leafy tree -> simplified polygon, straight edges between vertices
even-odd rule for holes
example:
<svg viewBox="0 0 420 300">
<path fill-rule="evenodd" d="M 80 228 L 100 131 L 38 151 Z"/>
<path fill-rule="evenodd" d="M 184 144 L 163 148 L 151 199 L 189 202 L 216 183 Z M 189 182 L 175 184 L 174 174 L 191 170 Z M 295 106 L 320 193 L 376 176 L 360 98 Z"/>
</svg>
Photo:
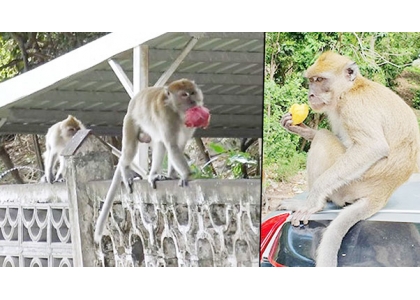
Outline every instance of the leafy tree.
<svg viewBox="0 0 420 300">
<path fill-rule="evenodd" d="M 15 32 L 11 33 L 0 33 L 0 63 L 0 81 L 4 79 L 10 78 L 18 74 L 32 69 L 59 56 L 79 47 L 106 34 L 104 33 L 87 33 L 79 32 L 75 33 L 69 32 L 62 33 L 48 32 Z"/>
</svg>

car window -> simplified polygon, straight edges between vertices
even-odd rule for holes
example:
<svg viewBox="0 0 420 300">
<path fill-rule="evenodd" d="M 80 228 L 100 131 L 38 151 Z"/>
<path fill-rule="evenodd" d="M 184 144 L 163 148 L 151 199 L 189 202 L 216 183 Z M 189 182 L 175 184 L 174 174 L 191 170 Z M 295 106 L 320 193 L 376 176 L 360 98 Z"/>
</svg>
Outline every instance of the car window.
<svg viewBox="0 0 420 300">
<path fill-rule="evenodd" d="M 419 224 L 411 223 L 376 221 L 361 221 L 351 228 L 343 240 L 338 256 L 338 266 L 405 266 L 407 267 L 420 265 L 420 228 Z M 314 258 L 316 249 L 322 235 L 323 230 L 327 227 L 330 221 L 310 221 L 308 225 L 297 227 L 292 226 L 289 222 L 285 223 L 282 229 L 280 238 L 278 243 L 274 249 L 274 254 L 272 258 L 279 264 L 287 266 L 299 266 L 304 267 L 315 266 Z"/>
</svg>

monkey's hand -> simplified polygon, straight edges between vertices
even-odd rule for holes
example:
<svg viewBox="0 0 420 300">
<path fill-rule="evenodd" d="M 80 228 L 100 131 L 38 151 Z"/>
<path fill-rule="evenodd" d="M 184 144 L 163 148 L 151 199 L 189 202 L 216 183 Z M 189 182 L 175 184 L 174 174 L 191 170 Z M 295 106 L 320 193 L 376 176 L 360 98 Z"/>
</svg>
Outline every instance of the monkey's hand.
<svg viewBox="0 0 420 300">
<path fill-rule="evenodd" d="M 288 131 L 292 133 L 297 134 L 309 141 L 313 140 L 314 137 L 317 131 L 313 129 L 302 123 L 297 125 L 292 125 L 293 122 L 291 113 L 287 113 L 281 118 L 280 122 L 283 127 Z"/>
<path fill-rule="evenodd" d="M 279 209 L 290 210 L 294 212 L 291 218 L 291 224 L 294 226 L 299 226 L 302 220 L 305 225 L 308 223 L 309 218 L 312 214 L 322 210 L 324 206 L 324 202 L 311 202 L 309 196 L 306 201 L 298 199 L 288 199 L 282 200 L 281 204 L 278 207 Z"/>
</svg>

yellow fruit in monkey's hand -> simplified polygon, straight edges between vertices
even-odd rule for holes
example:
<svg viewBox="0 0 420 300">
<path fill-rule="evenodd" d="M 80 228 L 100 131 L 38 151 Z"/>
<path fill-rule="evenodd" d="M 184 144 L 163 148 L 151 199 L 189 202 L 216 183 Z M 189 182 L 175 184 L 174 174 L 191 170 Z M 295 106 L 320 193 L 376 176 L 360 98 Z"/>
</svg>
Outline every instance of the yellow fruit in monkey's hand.
<svg viewBox="0 0 420 300">
<path fill-rule="evenodd" d="M 292 117 L 292 125 L 297 125 L 302 123 L 308 115 L 309 111 L 309 108 L 307 104 L 294 104 L 290 107 L 289 112 L 291 113 Z"/>
</svg>

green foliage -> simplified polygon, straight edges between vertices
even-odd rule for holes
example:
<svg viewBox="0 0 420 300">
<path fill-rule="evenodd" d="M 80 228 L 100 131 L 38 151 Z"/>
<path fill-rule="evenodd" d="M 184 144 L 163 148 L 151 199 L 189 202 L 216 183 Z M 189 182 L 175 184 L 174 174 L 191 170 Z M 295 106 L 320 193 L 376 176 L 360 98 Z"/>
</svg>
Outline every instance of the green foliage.
<svg viewBox="0 0 420 300">
<path fill-rule="evenodd" d="M 20 73 L 27 71 L 64 54 L 100 37 L 106 33 L 94 32 L 18 32 L 9 33 L 5 32 L 0 34 L 0 81 L 10 78 Z"/>
<path fill-rule="evenodd" d="M 194 175 L 192 176 L 196 179 L 206 179 L 215 178 L 215 177 L 209 164 L 206 165 L 200 168 L 196 164 L 192 164 L 191 166 L 190 164 L 191 171 Z"/>
<path fill-rule="evenodd" d="M 5 67 L 1 67 L 2 66 L 6 66 L 11 62 L 12 62 L 14 57 L 12 51 L 11 52 L 13 41 L 11 40 L 4 40 L 0 34 L 0 82 L 4 78 L 9 78 L 15 76 L 18 72 L 18 68 L 15 66 Z"/>
<path fill-rule="evenodd" d="M 242 175 L 242 170 L 241 168 L 243 164 L 250 166 L 257 164 L 256 160 L 252 159 L 250 153 L 238 151 L 238 150 L 227 149 L 220 144 L 212 142 L 208 145 L 212 150 L 218 154 L 218 157 L 224 159 L 228 168 L 230 168 L 234 178 L 240 178 Z"/>
<path fill-rule="evenodd" d="M 222 161 L 225 165 L 229 172 L 223 172 L 227 174 L 230 173 L 233 178 L 242 178 L 242 165 L 252 166 L 257 164 L 257 161 L 251 157 L 251 154 L 247 152 L 242 152 L 236 149 L 228 149 L 219 143 L 210 142 L 208 146 L 215 155 L 210 162 L 212 163 L 217 160 L 218 161 Z M 215 177 L 210 166 L 210 163 L 209 163 L 200 168 L 196 166 L 192 166 L 192 169 L 195 174 L 195 178 L 213 178 Z"/>
<path fill-rule="evenodd" d="M 281 126 L 280 121 L 281 117 L 287 112 L 293 103 L 305 103 L 307 98 L 307 91 L 302 87 L 303 79 L 295 77 L 287 80 L 287 82 L 282 86 L 277 85 L 274 81 L 266 79 L 264 91 L 264 134 L 263 138 L 264 160 L 263 158 L 264 169 L 266 169 L 271 165 L 275 165 L 277 169 L 276 173 L 279 179 L 286 179 L 291 175 L 296 172 L 304 166 L 305 154 L 298 152 L 300 141 L 299 137 L 288 132 Z"/>
<path fill-rule="evenodd" d="M 418 90 L 413 91 L 414 93 L 414 97 L 412 101 L 413 108 L 417 109 L 418 111 L 420 108 L 420 89 Z"/>
</svg>

